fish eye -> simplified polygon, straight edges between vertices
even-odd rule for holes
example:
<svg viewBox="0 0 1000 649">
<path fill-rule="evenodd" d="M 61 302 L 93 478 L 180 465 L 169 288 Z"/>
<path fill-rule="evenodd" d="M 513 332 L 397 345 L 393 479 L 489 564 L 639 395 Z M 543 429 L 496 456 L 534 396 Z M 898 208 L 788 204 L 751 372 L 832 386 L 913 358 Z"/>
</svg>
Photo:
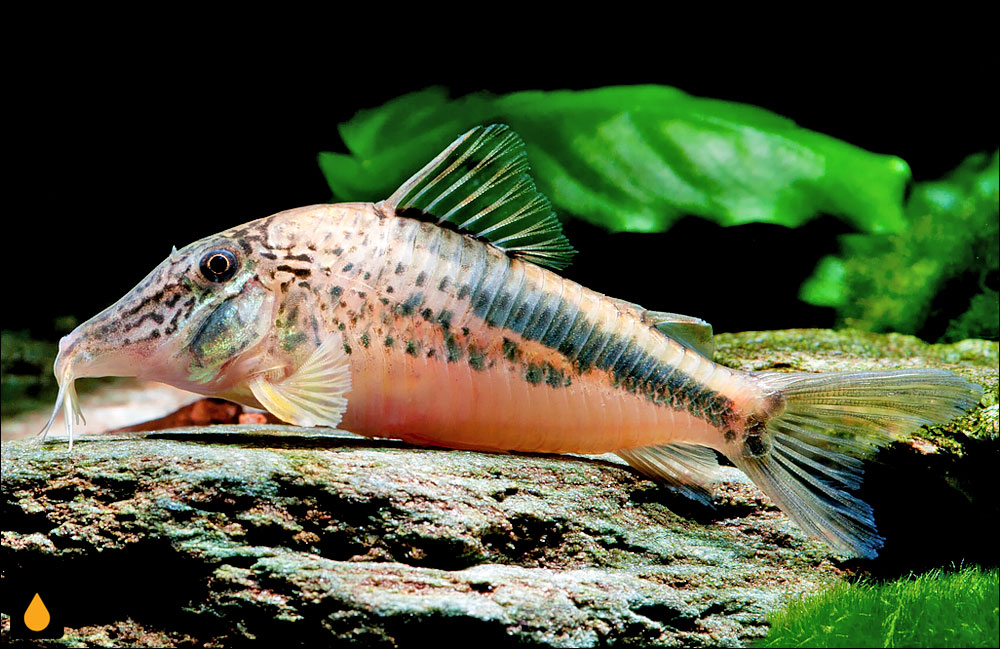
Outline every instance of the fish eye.
<svg viewBox="0 0 1000 649">
<path fill-rule="evenodd" d="M 218 283 L 226 281 L 234 276 L 238 267 L 238 262 L 234 253 L 225 249 L 217 249 L 206 253 L 202 258 L 200 264 L 200 270 L 204 277 L 210 281 Z"/>
</svg>

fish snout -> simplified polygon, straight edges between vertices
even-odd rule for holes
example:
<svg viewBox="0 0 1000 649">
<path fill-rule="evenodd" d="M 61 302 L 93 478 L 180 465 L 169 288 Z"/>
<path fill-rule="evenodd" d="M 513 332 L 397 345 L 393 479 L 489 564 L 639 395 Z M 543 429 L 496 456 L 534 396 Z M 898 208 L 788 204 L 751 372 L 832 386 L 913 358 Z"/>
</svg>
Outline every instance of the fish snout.
<svg viewBox="0 0 1000 649">
<path fill-rule="evenodd" d="M 80 339 L 80 333 L 78 328 L 60 339 L 58 347 L 58 357 L 68 357 L 77 345 Z"/>
<path fill-rule="evenodd" d="M 61 381 L 66 377 L 79 378 L 109 376 L 134 376 L 134 369 L 126 367 L 122 356 L 124 350 L 112 340 L 106 340 L 95 334 L 90 323 L 85 323 L 60 339 L 54 369 L 57 379 Z"/>
<path fill-rule="evenodd" d="M 54 371 L 57 379 L 61 382 L 68 372 L 80 339 L 80 332 L 79 327 L 60 339 L 58 347 L 58 353 L 54 365 Z"/>
</svg>

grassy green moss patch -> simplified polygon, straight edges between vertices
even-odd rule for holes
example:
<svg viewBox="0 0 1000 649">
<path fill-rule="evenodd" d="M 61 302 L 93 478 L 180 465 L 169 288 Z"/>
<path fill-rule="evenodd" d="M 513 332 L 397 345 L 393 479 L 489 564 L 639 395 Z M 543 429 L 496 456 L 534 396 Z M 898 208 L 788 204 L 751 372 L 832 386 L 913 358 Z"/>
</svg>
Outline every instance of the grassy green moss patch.
<svg viewBox="0 0 1000 649">
<path fill-rule="evenodd" d="M 770 617 L 771 631 L 765 639 L 757 643 L 757 647 L 997 647 L 1000 591 L 998 572 L 968 568 L 956 573 L 932 572 L 883 584 L 840 584 L 821 594 L 793 601 L 787 608 Z"/>
</svg>

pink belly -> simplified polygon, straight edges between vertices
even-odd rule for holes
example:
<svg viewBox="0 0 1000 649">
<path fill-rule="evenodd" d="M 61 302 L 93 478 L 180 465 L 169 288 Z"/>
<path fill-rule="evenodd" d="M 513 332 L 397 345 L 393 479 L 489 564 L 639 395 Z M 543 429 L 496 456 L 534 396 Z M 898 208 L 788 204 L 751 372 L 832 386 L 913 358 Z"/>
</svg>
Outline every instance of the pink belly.
<svg viewBox="0 0 1000 649">
<path fill-rule="evenodd" d="M 648 399 L 611 386 L 606 373 L 595 370 L 571 377 L 571 385 L 552 386 L 543 381 L 532 384 L 521 375 L 521 367 L 493 358 L 494 365 L 478 371 L 466 362 L 406 355 L 400 351 L 365 350 L 352 356 L 352 390 L 348 397 L 349 404 L 341 426 L 346 430 L 369 436 L 400 438 L 415 443 L 466 449 L 585 453 L 590 454 L 718 435 L 707 423 L 681 411 L 654 405 Z"/>
</svg>

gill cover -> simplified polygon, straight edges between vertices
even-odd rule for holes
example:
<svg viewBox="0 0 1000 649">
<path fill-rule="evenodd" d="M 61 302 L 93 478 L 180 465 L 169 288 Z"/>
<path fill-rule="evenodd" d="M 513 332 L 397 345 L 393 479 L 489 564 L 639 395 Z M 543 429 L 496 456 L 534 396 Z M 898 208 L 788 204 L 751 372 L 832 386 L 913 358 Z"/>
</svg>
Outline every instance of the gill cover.
<svg viewBox="0 0 1000 649">
<path fill-rule="evenodd" d="M 189 380 L 203 384 L 216 378 L 224 364 L 250 348 L 267 334 L 270 324 L 268 304 L 271 293 L 256 281 L 251 280 L 246 282 L 240 292 L 226 299 L 216 306 L 192 336 L 188 348 L 192 357 Z"/>
</svg>

